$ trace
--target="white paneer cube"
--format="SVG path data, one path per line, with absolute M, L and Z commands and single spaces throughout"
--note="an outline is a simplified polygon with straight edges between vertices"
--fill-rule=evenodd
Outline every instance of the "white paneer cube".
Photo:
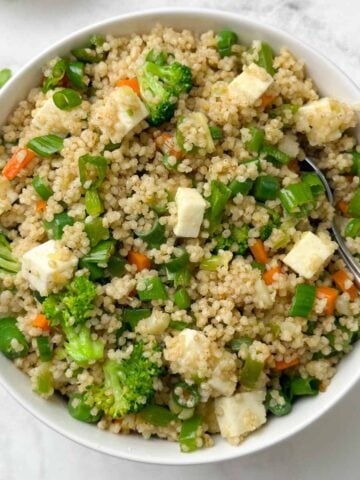
M 296 158 L 299 153 L 299 145 L 296 139 L 295 135 L 288 133 L 283 136 L 278 145 L 279 150 L 283 152 L 289 156 L 291 158 Z
M 295 125 L 297 130 L 306 134 L 311 145 L 321 145 L 333 141 L 338 140 L 346 129 L 353 127 L 357 124 L 357 118 L 355 110 L 350 106 L 330 98 L 322 98 L 319 100 L 313 101 L 299 108 L 295 118 Z
M 135 331 L 143 335 L 158 335 L 164 332 L 167 328 L 170 322 L 170 315 L 158 309 L 153 309 L 152 314 L 147 318 L 140 320 L 135 329 Z
M 319 272 L 319 271 L 330 258 L 336 249 L 336 244 L 327 239 L 322 238 L 309 231 L 303 234 L 299 242 L 297 242 L 283 260 L 284 263 L 297 273 L 307 279 L 309 279 Z
M 245 107 L 254 105 L 258 99 L 262 96 L 273 82 L 273 77 L 263 68 L 254 63 L 253 63 L 248 66 L 244 67 L 243 72 L 232 80 L 228 86 L 228 91 L 230 98 L 239 105 Z
M 134 90 L 127 86 L 115 88 L 101 101 L 94 105 L 90 124 L 100 129 L 103 134 L 113 143 L 120 143 L 122 139 L 142 121 L 148 116 L 148 111 L 146 107 Z
M 55 240 L 50 240 L 33 248 L 25 253 L 22 258 L 22 275 L 28 281 L 31 288 L 39 292 L 41 296 L 47 296 L 54 288 L 63 286 L 71 277 L 74 270 L 77 264 L 78 260 L 70 251 L 63 252 Z
M 266 422 L 266 411 L 264 406 L 265 392 L 261 391 L 248 392 L 238 393 L 230 397 L 223 397 L 215 399 L 215 413 L 219 426 L 221 435 L 231 443 L 236 444 L 241 442 L 243 436 L 257 429 Z
M 236 364 L 235 357 L 229 352 L 224 351 L 222 357 L 218 359 L 215 363 L 215 367 L 212 372 L 212 374 L 207 383 L 211 388 L 211 394 L 213 397 L 218 396 L 230 396 L 234 393 L 238 379 L 236 373 Z
M 176 192 L 175 201 L 177 209 L 177 222 L 174 228 L 174 233 L 177 237 L 194 238 L 198 237 L 203 219 L 206 206 L 206 202 L 197 190 L 194 188 L 179 187 Z

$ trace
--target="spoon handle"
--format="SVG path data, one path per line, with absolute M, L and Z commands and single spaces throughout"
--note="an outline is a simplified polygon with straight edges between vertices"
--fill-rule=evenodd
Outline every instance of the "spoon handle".
M 337 229 L 333 223 L 332 230 L 333 236 L 339 246 L 338 251 L 344 262 L 352 274 L 354 278 L 354 282 L 359 289 L 360 287 L 360 276 L 359 267 L 356 261 L 348 249 L 342 237 Z

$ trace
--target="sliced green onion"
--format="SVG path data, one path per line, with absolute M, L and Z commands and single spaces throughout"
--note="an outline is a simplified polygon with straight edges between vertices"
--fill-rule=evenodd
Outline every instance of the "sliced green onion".
M 184 421 L 182 425 L 179 437 L 180 448 L 182 452 L 191 452 L 197 450 L 199 447 L 199 443 L 198 441 L 201 434 L 202 426 L 202 420 L 200 416 L 196 415 L 191 418 Z
M 345 228 L 345 237 L 355 238 L 359 236 L 360 236 L 360 218 L 355 218 L 350 220 L 347 224 Z
M 232 193 L 230 189 L 220 181 L 211 181 L 211 193 L 208 199 L 210 206 L 206 214 L 210 224 L 209 229 L 210 233 L 213 234 L 219 226 L 220 226 L 224 210 L 228 200 L 231 198 Z
M 18 329 L 16 318 L 10 317 L 0 318 L 0 350 L 4 355 L 10 359 L 14 359 L 24 357 L 28 354 L 29 350 L 29 346 L 22 332 Z
M 230 341 L 230 347 L 232 351 L 237 352 L 239 351 L 242 345 L 250 346 L 253 342 L 253 341 L 250 337 L 244 336 L 236 338 L 235 338 Z
M 212 138 L 214 140 L 221 140 L 223 137 L 223 132 L 221 128 L 216 126 L 209 126 L 209 130 Z
M 262 272 L 264 272 L 266 270 L 266 266 L 265 265 L 261 263 L 256 261 L 252 261 L 251 264 L 252 268 L 257 269 L 258 269 Z
M 179 271 L 188 266 L 189 260 L 189 255 L 185 249 L 184 249 L 180 255 L 172 259 L 165 264 L 165 267 L 167 271 L 173 273 Z
M 261 162 L 259 157 L 255 158 L 254 158 L 244 161 L 243 164 L 245 165 L 249 165 L 254 164 L 259 172 L 260 170 L 261 172 Z
M 213 255 L 210 257 L 202 260 L 199 266 L 200 270 L 211 271 L 216 271 L 219 267 L 223 265 L 223 259 L 221 254 L 217 254 L 219 255 Z
M 41 396 L 48 397 L 52 395 L 54 391 L 54 378 L 52 373 L 48 365 L 45 363 L 38 367 L 37 371 L 33 378 L 33 390 Z
M 295 377 L 290 379 L 290 389 L 293 396 L 313 396 L 317 395 L 319 391 L 319 387 L 321 382 L 317 379 L 313 377 L 301 378 L 303 377 Z
M 325 188 L 322 182 L 316 173 L 306 173 L 302 175 L 302 181 L 309 186 L 312 193 L 314 197 L 315 197 L 325 192 Z
M 123 276 L 126 270 L 125 266 L 127 262 L 126 261 L 120 254 L 116 253 L 112 255 L 108 262 L 108 270 L 111 276 L 115 277 L 119 277 Z
M 79 61 L 73 61 L 68 64 L 66 72 L 69 79 L 72 85 L 77 88 L 81 90 L 85 89 L 87 86 L 87 84 L 85 80 L 85 70 L 84 72 L 85 67 L 84 63 L 83 63 Z
M 20 265 L 17 259 L 13 256 L 10 244 L 4 234 L 0 231 L 0 273 L 11 274 L 17 273 L 20 269 Z
M 44 227 L 47 231 L 48 235 L 51 239 L 58 240 L 62 238 L 64 227 L 68 225 L 72 226 L 74 223 L 74 219 L 67 214 L 67 212 L 63 212 L 54 215 L 53 221 L 44 221 Z
M 254 195 L 257 201 L 262 201 L 273 200 L 276 198 L 280 188 L 280 183 L 278 178 L 268 175 L 264 175 L 257 177 L 254 187 Z
M 169 328 L 179 331 L 181 331 L 187 328 L 189 328 L 189 323 L 181 321 L 171 321 L 169 325 Z
M 356 151 L 355 151 L 353 152 L 352 153 L 352 161 L 353 159 L 352 173 L 357 176 L 360 177 L 360 152 Z
M 272 145 L 268 144 L 265 143 L 263 146 L 261 151 L 267 155 L 270 159 L 275 161 L 281 164 L 287 165 L 290 161 L 291 159 L 289 155 L 282 151 Z
M 82 103 L 82 99 L 79 93 L 74 90 L 67 88 L 58 91 L 54 93 L 53 98 L 54 103 L 56 107 L 62 110 L 68 111 L 78 106 Z
M 137 293 L 141 301 L 162 300 L 167 300 L 168 296 L 165 288 L 160 278 L 156 276 L 152 277 L 148 277 L 140 281 L 143 283 L 141 290 L 137 286 Z
M 48 200 L 53 194 L 53 191 L 50 186 L 46 183 L 44 179 L 39 176 L 35 176 L 32 182 L 32 185 L 37 194 L 44 200 Z
M 108 264 L 110 258 L 113 254 L 115 249 L 115 240 L 105 240 L 100 242 L 94 247 L 90 251 L 87 255 L 81 259 L 85 262 L 95 264 L 99 266 L 106 265 Z
M 313 196 L 309 185 L 303 182 L 298 183 L 289 185 L 286 187 L 280 190 L 279 195 L 280 200 L 283 206 L 288 213 L 295 213 L 298 209 L 300 207 L 313 201 Z
M 106 240 L 109 238 L 110 234 L 109 228 L 103 227 L 103 221 L 99 216 L 94 218 L 87 218 L 84 225 L 85 231 L 90 241 L 90 246 L 93 247 L 97 245 L 101 240 Z
M 262 372 L 264 367 L 264 363 L 253 359 L 248 355 L 245 360 L 245 362 L 240 375 L 240 384 L 245 387 L 251 389 L 255 386 Z
M 245 147 L 249 150 L 253 152 L 259 153 L 262 147 L 264 142 L 265 134 L 263 130 L 259 128 L 255 127 L 250 127 L 250 131 L 251 139 L 245 143 Z
M 200 402 L 200 395 L 196 386 L 195 385 L 191 385 L 183 381 L 175 385 L 172 396 L 174 400 L 177 405 L 183 408 L 193 408 L 197 406 Z
M 292 304 L 290 308 L 289 315 L 295 317 L 297 316 L 306 318 L 311 312 L 313 308 L 315 300 L 316 292 L 316 288 L 314 285 L 304 284 L 300 284 L 296 286 L 295 294 L 293 298 Z
M 162 244 L 166 242 L 165 233 L 165 229 L 163 225 L 159 221 L 157 217 L 151 230 L 147 232 L 135 234 L 144 241 L 150 248 L 154 248 L 159 249 Z
M 102 183 L 105 178 L 107 169 L 107 161 L 105 157 L 101 156 L 94 156 L 86 154 L 78 158 L 79 174 L 81 185 L 88 189 L 91 188 L 96 189 L 100 187 Z
M 68 410 L 70 415 L 77 420 L 88 423 L 97 423 L 102 416 L 101 410 L 94 414 L 94 410 L 86 401 L 86 393 L 81 394 L 76 392 L 75 394 L 71 395 L 68 402 Z
M 105 276 L 104 268 L 100 267 L 95 264 L 82 259 L 80 259 L 79 262 L 79 267 L 81 268 L 85 268 L 87 269 L 89 273 L 89 277 L 91 281 L 95 281 L 101 279 L 103 279 Z
M 114 143 L 110 142 L 105 146 L 104 151 L 107 151 L 112 152 L 120 148 L 121 147 L 121 143 Z
M 271 48 L 270 45 L 264 42 L 261 42 L 261 44 L 259 52 L 258 65 L 265 69 L 269 74 L 273 76 L 276 72 L 276 71 L 273 66 L 273 53 Z
M 60 152 L 63 147 L 64 139 L 58 135 L 51 134 L 42 136 L 32 138 L 27 144 L 28 149 L 29 148 L 39 155 L 46 158 L 51 156 L 56 153 Z
M 226 30 L 224 30 L 217 33 L 216 38 L 217 46 L 217 50 L 221 58 L 232 55 L 232 46 L 238 42 L 238 37 L 236 33 L 232 31 Z
M 50 361 L 51 360 L 53 355 L 53 351 L 49 341 L 49 337 L 45 336 L 39 336 L 37 337 L 36 338 L 37 347 L 39 354 L 40 360 L 44 362 Z
M 175 163 L 170 163 L 170 156 L 167 154 L 163 154 L 162 158 L 162 162 L 165 167 L 169 170 L 176 171 L 178 166 L 180 162 L 179 160 L 176 160 Z
M 360 189 L 357 189 L 355 193 L 349 204 L 348 211 L 348 213 L 350 216 L 359 218 L 360 216 Z
M 191 303 L 191 299 L 186 289 L 185 288 L 181 288 L 175 292 L 174 297 L 174 302 L 179 309 L 184 310 L 188 309 L 190 307 Z
M 49 76 L 45 78 L 42 89 L 43 93 L 47 93 L 50 89 L 52 89 L 59 85 L 60 83 L 63 79 L 65 75 L 67 66 L 67 60 L 63 58 L 60 58 L 55 64 L 52 68 L 51 72 Z
M 132 330 L 136 330 L 135 329 L 140 320 L 145 319 L 150 317 L 152 313 L 152 310 L 148 308 L 124 308 L 122 314 L 122 318 L 124 323 L 126 323 L 130 325 Z
M 189 271 L 187 267 L 183 269 L 178 271 L 171 275 L 168 274 L 168 278 L 172 277 L 170 278 L 173 280 L 175 289 L 176 288 L 181 287 L 186 287 L 190 286 L 191 282 L 191 274 L 190 269 Z
M 0 71 L 0 88 L 1 88 L 8 82 L 12 75 L 11 69 L 5 68 L 1 70 Z
M 284 119 L 288 110 L 292 114 L 290 115 L 295 115 L 301 106 L 294 104 L 283 104 L 273 109 L 269 112 L 269 117 L 274 118 L 278 116 L 282 117 Z M 283 126 L 287 126 L 286 122 Z
M 260 228 L 260 239 L 263 241 L 267 240 L 270 236 L 273 230 L 273 225 L 271 222 L 265 225 Z
M 281 390 L 270 390 L 267 393 L 265 404 L 267 411 L 271 412 L 274 416 L 282 416 L 286 415 L 292 411 L 292 405 L 290 401 L 284 394 Z M 276 401 L 271 394 L 272 391 L 276 392 Z
M 307 335 L 313 335 L 314 333 L 315 328 L 317 323 L 316 321 L 308 321 L 307 323 L 307 327 L 304 333 Z
M 228 187 L 231 191 L 231 196 L 235 196 L 239 193 L 240 193 L 245 196 L 249 193 L 254 183 L 252 180 L 246 180 L 242 182 L 241 182 L 237 180 L 233 180 L 228 186 Z
M 92 46 L 95 48 L 102 47 L 106 40 L 104 36 L 99 34 L 94 34 L 90 37 L 89 42 L 90 46 Z
M 88 47 L 84 48 L 76 48 L 71 50 L 72 55 L 78 60 L 85 63 L 98 63 L 104 59 L 105 55 L 102 53 L 103 54 L 98 54 L 93 48 L 89 48 Z
M 86 190 L 85 195 L 85 208 L 87 213 L 92 216 L 95 217 L 101 214 L 104 210 L 103 204 L 101 200 L 100 196 L 97 190 L 95 189 L 89 189 L 91 190 Z
M 163 406 L 155 405 L 149 405 L 139 412 L 138 415 L 145 421 L 153 425 L 163 427 L 169 425 L 172 421 L 176 420 L 176 416 L 167 408 Z

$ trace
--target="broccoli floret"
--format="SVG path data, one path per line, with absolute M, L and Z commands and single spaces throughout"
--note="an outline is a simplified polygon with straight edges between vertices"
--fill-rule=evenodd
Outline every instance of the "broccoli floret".
M 248 249 L 248 242 L 249 226 L 247 225 L 243 225 L 243 226 L 239 228 L 237 227 L 233 227 L 231 233 L 233 235 L 231 235 L 234 240 L 238 245 L 238 249 L 237 249 L 236 253 L 240 255 L 244 255 Z
M 118 418 L 123 416 L 128 413 L 136 412 L 142 409 L 151 399 L 154 393 L 153 381 L 161 372 L 161 368 L 149 358 L 144 356 L 144 346 L 142 342 L 136 342 L 130 357 L 119 362 L 112 360 L 108 360 L 104 366 L 104 372 L 105 380 L 103 385 L 94 387 L 87 393 L 87 403 L 92 406 L 95 406 L 106 414 L 114 418 Z M 158 346 L 153 348 L 157 350 Z
M 233 238 L 229 237 L 225 238 L 220 234 L 214 237 L 215 242 L 216 240 L 216 245 L 213 250 L 213 252 L 218 253 L 219 250 L 229 250 L 235 242 Z
M 104 342 L 100 339 L 92 340 L 90 329 L 84 325 L 79 325 L 81 326 L 73 327 L 68 326 L 63 329 L 67 339 L 65 346 L 66 351 L 71 358 L 79 365 L 85 367 L 90 363 L 102 359 L 104 355 Z
M 90 315 L 93 308 L 92 303 L 96 296 L 96 288 L 94 284 L 84 276 L 80 277 L 76 277 L 63 291 L 58 294 L 53 294 L 47 297 L 43 303 L 43 311 L 52 326 L 60 323 L 65 328 L 69 323 L 71 317 L 73 320 L 72 325 L 84 323 Z
M 181 93 L 190 91 L 192 84 L 192 77 L 191 70 L 186 66 L 176 62 L 170 65 L 160 65 L 151 61 L 147 61 L 139 72 L 138 79 L 140 87 L 141 95 L 149 111 L 148 123 L 154 126 L 158 126 L 171 119 L 174 114 L 178 97 Z

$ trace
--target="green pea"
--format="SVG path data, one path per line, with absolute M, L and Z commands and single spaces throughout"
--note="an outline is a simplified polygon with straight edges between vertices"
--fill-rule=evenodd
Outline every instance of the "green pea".
M 13 359 L 26 356 L 29 350 L 29 346 L 23 334 L 19 329 L 16 324 L 16 318 L 9 317 L 5 318 L 0 318 L 0 351 L 5 354 L 6 357 Z M 17 345 L 12 345 L 15 343 Z
M 218 32 L 216 39 L 217 39 L 217 49 L 221 58 L 232 55 L 232 46 L 238 42 L 238 38 L 237 34 L 231 31 L 225 30 Z

